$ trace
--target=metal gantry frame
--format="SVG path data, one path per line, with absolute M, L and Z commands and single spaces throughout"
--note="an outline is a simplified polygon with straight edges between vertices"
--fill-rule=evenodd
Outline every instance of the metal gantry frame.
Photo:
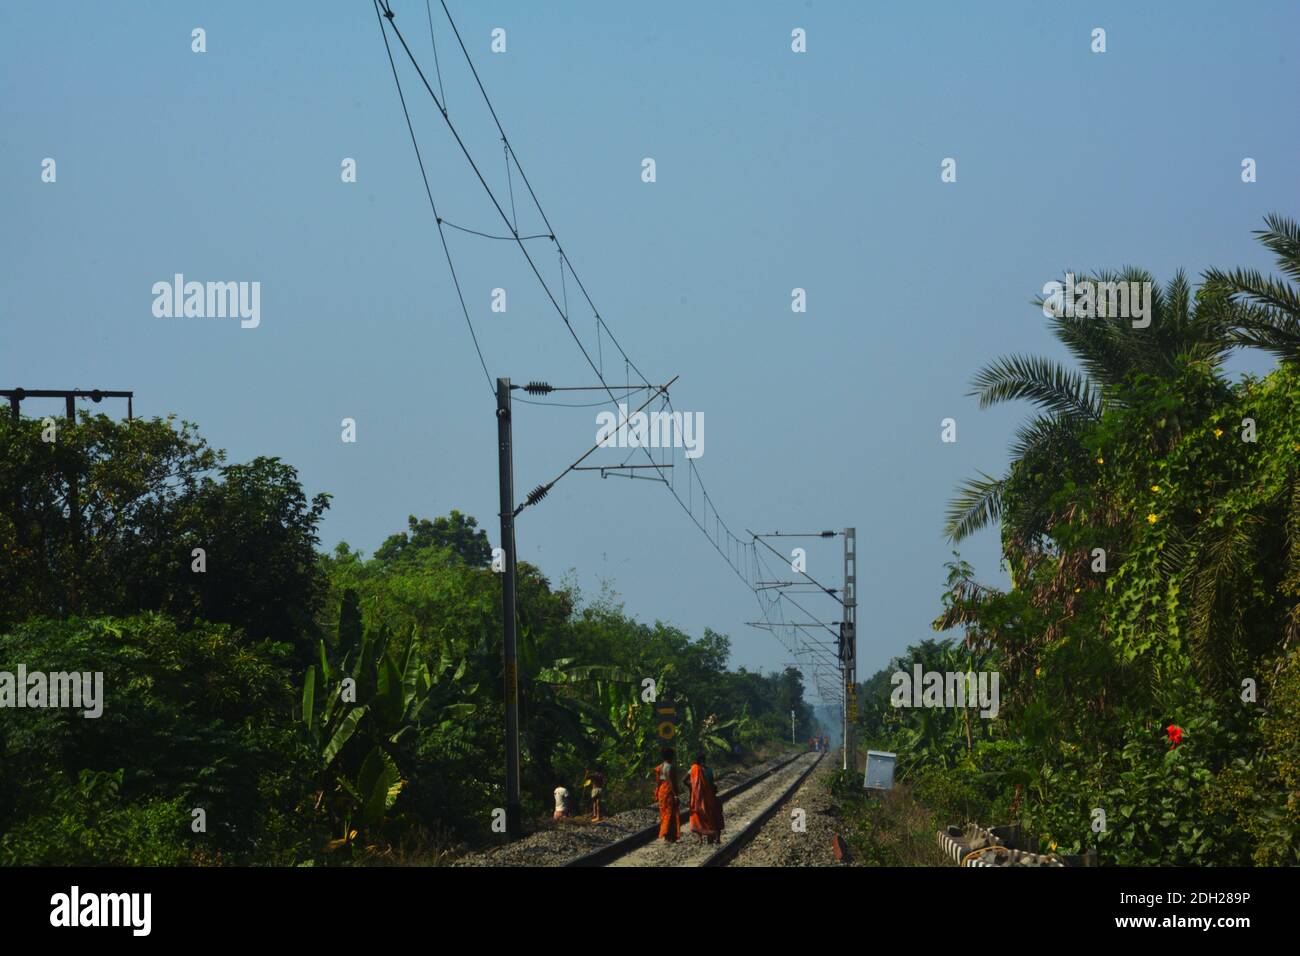
M 122 391 L 94 389 L 90 390 L 76 389 L 65 390 L 53 389 L 33 389 L 15 388 L 0 390 L 0 397 L 8 400 L 14 420 L 19 419 L 21 402 L 30 398 L 63 398 L 65 402 L 65 415 L 68 420 L 75 422 L 75 399 L 86 398 L 97 404 L 105 398 L 127 398 L 127 421 L 133 420 L 133 391 Z
M 773 532 L 761 534 L 750 531 L 751 536 L 783 561 L 787 558 L 762 539 L 771 537 L 826 538 L 842 536 L 844 540 L 843 585 L 839 589 L 827 587 L 803 570 L 791 567 L 804 579 L 800 581 L 757 581 L 755 591 L 776 591 L 775 607 L 783 598 L 810 618 L 814 617 L 790 595 L 821 594 L 829 596 L 842 606 L 840 622 L 825 622 L 820 620 L 784 621 L 747 622 L 754 626 L 788 630 L 796 646 L 786 646 L 795 657 L 797 666 L 812 674 L 819 696 L 823 701 L 840 707 L 843 733 L 843 764 L 845 770 L 857 770 L 856 719 L 857 648 L 856 642 L 856 528 L 850 527 L 840 531 L 793 533 Z M 836 638 L 834 643 L 813 638 L 803 632 L 823 629 Z
M 856 729 L 857 692 L 856 601 L 856 529 L 851 527 L 844 530 L 843 619 L 840 646 L 840 657 L 843 677 L 844 697 L 844 746 L 843 769 L 853 771 L 857 770 Z

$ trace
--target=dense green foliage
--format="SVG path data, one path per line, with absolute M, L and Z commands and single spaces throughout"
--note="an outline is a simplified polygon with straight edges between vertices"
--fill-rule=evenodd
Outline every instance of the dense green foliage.
M 126 618 L 35 619 L 0 637 L 0 669 L 11 670 L 21 661 L 31 670 L 103 672 L 102 715 L 88 719 L 81 710 L 54 707 L 5 711 L 0 727 L 0 821 L 0 863 L 85 864 L 154 864 L 226 860 L 284 862 L 284 856 L 265 854 L 266 847 L 292 852 L 299 823 L 295 807 L 310 755 L 291 719 L 292 661 L 289 645 L 266 642 L 250 646 L 229 624 L 204 624 L 182 629 L 170 617 L 149 613 Z M 197 840 L 191 830 L 193 809 L 206 811 L 207 839 Z
M 699 747 L 726 757 L 747 757 L 758 745 L 787 736 L 791 709 L 799 714 L 799 731 L 812 733 L 813 719 L 797 670 L 768 675 L 728 670 L 729 638 L 706 629 L 700 640 L 664 624 L 647 625 L 629 618 L 608 593 L 586 604 L 575 588 L 553 589 L 538 569 L 523 562 L 519 579 L 519 682 L 526 811 L 544 814 L 555 786 L 563 784 L 576 793 L 590 767 L 604 770 L 614 804 L 648 799 L 648 773 L 658 756 L 656 722 L 645 682 L 653 681 L 655 699 L 673 696 L 679 704 L 678 747 L 689 752 Z M 376 744 L 392 757 L 405 784 L 391 808 L 394 817 L 409 812 L 430 826 L 435 819 L 466 836 L 488 837 L 492 810 L 502 805 L 502 674 L 499 576 L 483 565 L 491 558 L 484 534 L 473 530 L 473 520 L 453 514 L 445 525 L 469 533 L 401 536 L 399 548 L 383 549 L 367 561 L 343 544 L 325 562 L 333 588 L 326 606 L 338 612 L 322 621 L 322 652 L 326 661 L 345 658 L 364 639 L 394 644 L 414 662 L 431 662 L 436 703 L 423 709 L 399 742 L 358 725 L 365 741 L 339 757 L 357 767 Z M 395 653 L 391 671 L 403 673 Z M 448 686 L 437 692 L 439 674 Z
M 87 614 L 129 615 L 144 610 L 165 612 L 188 625 L 200 620 L 231 623 L 252 638 L 291 642 L 306 656 L 312 648 L 304 639 L 303 623 L 318 610 L 326 584 L 316 556 L 316 527 L 328 504 L 328 495 L 307 501 L 293 468 L 274 458 L 259 458 L 245 465 L 225 465 L 223 453 L 209 448 L 191 424 L 158 419 L 133 421 L 128 428 L 104 416 L 84 415 L 77 424 L 5 416 L 0 422 L 0 630 L 33 617 Z M 192 572 L 195 549 L 203 549 L 206 571 Z
M 1300 861 L 1300 643 L 1300 292 L 1287 282 L 1239 270 L 1209 273 L 1197 292 L 1181 275 L 1158 291 L 1149 329 L 1117 316 L 1053 318 L 1053 329 L 1083 369 L 1080 373 L 1045 359 L 1015 356 L 997 361 L 976 375 L 976 392 L 984 405 L 1020 398 L 1034 402 L 1041 414 L 1021 429 L 1005 476 L 967 481 L 950 507 L 948 531 L 955 540 L 1000 519 L 1003 558 L 1013 586 L 1005 592 L 979 585 L 961 560 L 953 562 L 938 629 L 965 628 L 961 644 L 925 642 L 866 683 L 861 718 L 867 738 L 899 751 L 904 780 L 952 821 L 1020 822 L 1046 846 L 1068 852 L 1096 846 L 1104 860 L 1122 864 L 1294 864 Z M 889 674 L 921 658 L 934 669 L 964 669 L 972 657 L 1001 673 L 1001 713 L 996 721 L 969 720 L 969 712 L 892 709 L 888 700 Z M 1271 216 L 1261 235 L 1287 278 L 1300 281 L 1300 231 L 1293 222 Z M 1230 379 L 1220 367 L 1230 349 L 1243 346 L 1267 348 L 1283 360 L 1267 377 Z
M 11 698 L 0 712 L 0 864 L 288 864 L 399 860 L 436 863 L 455 847 L 494 840 L 493 811 L 504 804 L 501 588 L 485 532 L 459 511 L 433 520 L 410 518 L 407 531 L 388 536 L 369 560 L 343 543 L 328 555 L 318 552 L 317 528 L 329 496 L 307 499 L 292 468 L 273 458 L 230 466 L 188 426 L 157 419 L 125 423 L 86 414 L 76 423 L 0 418 L 0 697 L 4 671 L 102 673 L 102 715 L 65 707 L 14 708 Z M 706 749 L 723 762 L 745 759 L 789 735 L 792 709 L 802 736 L 818 731 L 797 671 L 763 674 L 727 670 L 729 639 L 708 629 L 698 640 L 669 625 L 635 622 L 608 593 L 585 603 L 575 588 L 554 588 L 537 568 L 524 564 L 519 579 L 521 725 L 526 817 L 543 818 L 558 783 L 577 795 L 590 767 L 606 772 L 608 811 L 649 800 L 648 771 L 659 753 L 652 699 L 671 695 L 679 705 L 679 749 Z

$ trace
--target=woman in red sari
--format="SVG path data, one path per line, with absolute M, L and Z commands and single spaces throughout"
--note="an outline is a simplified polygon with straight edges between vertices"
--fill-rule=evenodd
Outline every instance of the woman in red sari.
M 706 839 L 709 844 L 719 843 L 724 824 L 721 802 L 718 798 L 712 770 L 707 767 L 703 753 L 696 753 L 695 762 L 690 770 L 690 827 L 697 837 L 697 842 Z
M 674 842 L 678 839 L 680 806 L 677 791 L 678 782 L 676 769 L 672 762 L 675 756 L 674 751 L 669 748 L 664 748 L 661 753 L 663 762 L 655 768 L 656 794 L 660 816 L 659 837 L 666 842 Z

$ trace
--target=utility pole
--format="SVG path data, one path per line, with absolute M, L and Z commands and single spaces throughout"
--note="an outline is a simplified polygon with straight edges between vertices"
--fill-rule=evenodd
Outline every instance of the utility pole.
M 496 387 L 498 435 L 501 544 L 505 558 L 502 592 L 504 674 L 506 777 L 506 831 L 509 840 L 522 836 L 522 823 L 518 705 L 516 582 L 517 574 L 514 513 L 510 378 L 498 378 Z
M 843 717 L 844 721 L 843 746 L 843 769 L 853 771 L 857 769 L 855 732 L 856 714 L 856 573 L 855 528 L 846 528 L 844 534 L 843 621 L 841 631 L 841 663 L 844 687 Z
M 791 713 L 791 735 L 792 745 L 795 745 L 796 741 L 795 736 L 795 712 L 792 708 Z
M 518 513 L 542 500 L 553 486 L 602 446 L 600 439 L 555 478 L 528 493 L 524 502 L 515 508 L 513 488 L 512 419 L 511 391 L 521 387 L 530 394 L 541 395 L 557 391 L 596 390 L 596 386 L 573 386 L 555 387 L 543 382 L 531 382 L 525 386 L 512 386 L 509 377 L 496 379 L 499 467 L 501 546 L 505 558 L 502 590 L 503 638 L 503 675 L 506 721 L 505 747 L 506 763 L 506 833 L 510 839 L 522 836 L 517 629 L 517 553 L 515 535 L 515 518 Z M 676 735 L 675 712 L 669 702 L 661 702 L 658 709 L 661 716 L 660 735 L 670 742 Z M 675 375 L 670 382 L 657 388 L 638 409 L 638 414 L 677 380 Z M 651 466 L 660 469 L 671 467 L 667 464 Z

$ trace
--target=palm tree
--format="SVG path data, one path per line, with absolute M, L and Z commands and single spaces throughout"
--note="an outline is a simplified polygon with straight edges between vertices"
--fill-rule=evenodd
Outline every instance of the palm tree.
M 995 360 L 976 374 L 970 394 L 979 397 L 981 409 L 1010 400 L 1028 400 L 1041 412 L 1017 430 L 1009 471 L 1000 479 L 984 473 L 963 483 L 948 508 L 945 530 L 951 541 L 960 540 L 1002 517 L 1005 535 L 1027 542 L 1045 533 L 1052 521 L 1045 494 L 1018 497 L 1015 515 L 1005 515 L 1008 484 L 1017 473 L 1056 472 L 1083 458 L 1082 433 L 1098 422 L 1107 406 L 1126 404 L 1128 390 L 1137 375 L 1169 377 L 1193 361 L 1217 368 L 1237 341 L 1229 335 L 1229 319 L 1220 308 L 1202 308 L 1182 270 L 1161 289 L 1146 271 L 1130 268 L 1117 273 L 1101 272 L 1087 278 L 1096 283 L 1122 282 L 1151 284 L 1150 324 L 1136 329 L 1130 318 L 1113 315 L 1084 316 L 1055 314 L 1049 320 L 1054 333 L 1082 368 L 1080 372 L 1049 358 L 1014 355 Z M 1033 303 L 1042 309 L 1046 301 L 1040 297 Z
M 1089 464 L 1080 437 L 1109 408 L 1126 406 L 1138 393 L 1132 387 L 1140 375 L 1170 380 L 1195 363 L 1216 370 L 1233 347 L 1259 347 L 1286 362 L 1300 361 L 1300 291 L 1292 280 L 1300 280 L 1300 227 L 1292 220 L 1270 214 L 1256 234 L 1275 255 L 1282 278 L 1265 277 L 1255 270 L 1207 270 L 1200 290 L 1194 297 L 1182 272 L 1154 296 L 1151 326 L 1139 330 L 1123 319 L 1052 318 L 1054 332 L 1083 368 L 1079 373 L 1051 360 L 1015 356 L 998 360 L 980 371 L 973 382 L 982 407 L 1021 397 L 1037 404 L 1042 413 L 1020 428 L 1006 475 L 999 479 L 984 475 L 965 483 L 948 509 L 948 534 L 956 541 L 1000 518 L 1006 554 L 1032 555 L 1047 550 L 1043 540 L 1060 515 L 1052 514 L 1049 501 L 1059 482 L 1016 479 L 1073 470 L 1084 475 Z M 1224 682 L 1242 661 L 1259 655 L 1277 631 L 1272 622 L 1255 619 L 1275 612 L 1238 599 L 1242 581 L 1261 569 L 1273 569 L 1266 577 L 1300 581 L 1300 477 L 1276 484 L 1245 513 L 1210 514 L 1186 527 L 1170 525 L 1158 568 L 1163 581 L 1179 580 L 1187 615 L 1182 634 L 1198 671 Z M 951 607 L 938 623 L 947 626 L 979 619 L 981 608 L 995 593 L 974 585 L 968 574 L 953 584 Z M 1300 639 L 1300 605 L 1291 606 L 1284 622 L 1284 644 Z M 1232 393 L 1227 382 L 1215 376 L 1211 384 L 1229 401 Z M 1166 453 L 1178 437 L 1174 429 L 1154 454 Z M 1282 566 L 1278 567 L 1278 533 L 1285 537 Z M 1131 270 L 1120 278 L 1143 276 Z
M 1277 485 L 1248 512 L 1219 522 L 1205 522 L 1185 541 L 1172 541 L 1169 558 L 1180 562 L 1188 552 L 1199 556 L 1187 589 L 1190 612 L 1186 636 L 1197 657 L 1211 673 L 1223 676 L 1233 672 L 1232 654 L 1242 652 L 1249 630 L 1233 597 L 1237 577 L 1244 568 L 1267 566 L 1291 581 L 1300 580 L 1300 477 Z M 1207 310 L 1230 330 L 1234 344 L 1268 351 L 1285 363 L 1300 362 L 1300 290 L 1294 283 L 1300 280 L 1300 228 L 1294 220 L 1270 213 L 1255 234 L 1274 255 L 1279 270 L 1286 278 L 1266 277 L 1254 269 L 1206 270 L 1201 294 Z M 1282 643 L 1284 647 L 1300 638 L 1300 605 L 1293 605 L 1285 617 Z M 1285 538 L 1283 566 L 1277 568 L 1276 543 L 1268 536 L 1280 529 Z M 1274 633 L 1269 627 L 1255 629 L 1266 636 Z
M 1204 291 L 1225 322 L 1232 324 L 1235 344 L 1267 350 L 1287 362 L 1300 361 L 1300 290 L 1294 285 L 1277 278 L 1267 278 L 1255 270 L 1238 268 L 1227 273 L 1214 268 L 1206 271 Z M 1266 229 L 1254 231 L 1263 244 L 1275 254 L 1279 270 L 1293 281 L 1300 282 L 1300 228 L 1295 221 L 1276 214 L 1265 216 Z

